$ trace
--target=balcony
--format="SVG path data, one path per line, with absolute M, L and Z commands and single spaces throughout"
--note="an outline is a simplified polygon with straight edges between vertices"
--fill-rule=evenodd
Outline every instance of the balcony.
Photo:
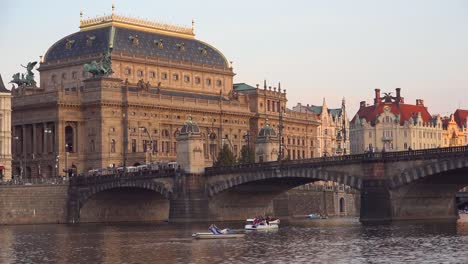
M 386 142 L 393 141 L 393 137 L 389 136 L 383 136 L 382 139 L 383 142 Z

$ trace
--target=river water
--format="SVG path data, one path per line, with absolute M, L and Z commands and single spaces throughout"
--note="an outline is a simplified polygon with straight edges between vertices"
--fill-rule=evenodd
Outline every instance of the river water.
M 206 232 L 209 223 L 188 224 L 160 223 L 136 224 L 96 224 L 0 226 L 0 263 L 84 263 L 88 264 L 101 263 L 214 263 L 393 263 L 468 263 L 468 222 L 453 224 L 446 223 L 362 226 L 357 219 L 344 218 L 319 220 L 299 220 L 281 224 L 280 229 L 276 232 L 252 232 L 240 239 L 197 240 L 191 239 L 191 234 L 198 231 Z M 242 228 L 242 223 L 218 223 L 220 227 Z

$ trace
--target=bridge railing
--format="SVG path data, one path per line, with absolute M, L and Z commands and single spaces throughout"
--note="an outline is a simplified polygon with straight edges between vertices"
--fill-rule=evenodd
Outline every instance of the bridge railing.
M 206 175 L 210 175 L 224 173 L 229 173 L 251 171 L 261 169 L 271 169 L 290 166 L 327 166 L 335 164 L 345 164 L 361 162 L 370 162 L 377 161 L 386 162 L 404 160 L 432 159 L 437 158 L 468 157 L 468 146 L 460 146 L 456 147 L 439 148 L 418 150 L 390 152 L 384 152 L 368 153 L 349 155 L 325 157 L 306 159 L 282 161 L 265 162 L 261 163 L 239 164 L 231 166 L 211 167 L 205 168 Z
M 75 176 L 70 178 L 70 185 L 87 185 L 98 184 L 107 182 L 111 182 L 119 180 L 136 180 L 157 178 L 174 177 L 176 172 L 174 169 L 164 169 L 166 170 L 152 171 L 147 171 L 129 172 L 123 173 L 125 172 L 120 172 L 115 174 L 101 175 L 81 175 Z
M 6 181 L 0 181 L 0 185 L 23 185 L 27 186 L 32 185 L 55 185 L 68 184 L 69 180 L 67 177 L 50 177 L 44 178 L 40 177 L 42 178 L 33 178 L 17 179 L 13 179 Z

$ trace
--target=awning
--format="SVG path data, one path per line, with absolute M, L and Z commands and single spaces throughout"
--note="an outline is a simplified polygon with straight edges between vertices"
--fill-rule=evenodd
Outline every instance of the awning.
M 5 168 L 5 167 L 0 165 L 0 170 L 4 170 Z

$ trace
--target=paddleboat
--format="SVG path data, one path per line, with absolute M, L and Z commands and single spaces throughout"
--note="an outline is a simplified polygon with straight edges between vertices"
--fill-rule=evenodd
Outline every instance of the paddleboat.
M 265 219 L 258 219 L 252 218 L 254 219 L 247 219 L 246 222 L 245 229 L 248 230 L 269 230 L 278 229 L 279 227 L 280 220 L 278 219 L 273 219 L 269 220 Z

